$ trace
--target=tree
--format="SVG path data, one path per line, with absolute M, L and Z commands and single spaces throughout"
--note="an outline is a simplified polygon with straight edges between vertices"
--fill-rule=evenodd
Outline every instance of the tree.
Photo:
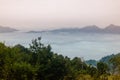
M 108 69 L 108 68 L 107 64 L 106 64 L 102 62 L 98 62 L 97 65 L 98 75 L 106 74 Z
M 89 72 L 87 73 L 93 77 L 94 77 L 98 76 L 96 75 L 97 73 L 97 69 L 94 67 L 90 65 L 89 64 L 88 68 L 87 72 Z
M 76 57 L 72 59 L 71 62 L 71 66 L 73 66 L 73 69 L 77 71 L 82 71 L 83 69 L 83 71 L 87 69 L 87 65 L 83 62 L 82 62 L 81 58 Z
M 34 80 L 35 78 L 35 69 L 31 64 L 24 62 L 20 62 L 22 63 L 14 63 L 12 69 L 11 68 L 12 71 L 11 80 L 15 80 L 13 79 L 18 80 Z M 9 80 L 10 80 L 10 79 L 9 78 Z
M 31 45 L 30 46 L 30 51 L 32 52 L 31 65 L 32 63 L 35 67 L 36 65 L 38 69 L 36 73 L 37 73 L 37 78 L 41 80 L 58 80 L 63 79 L 66 72 L 66 69 L 64 57 L 61 55 L 54 54 L 51 50 L 51 46 L 49 45 L 45 46 L 45 45 L 41 43 L 41 39 L 40 37 L 37 39 L 33 40 Z
M 115 73 L 119 74 L 117 73 L 120 73 L 120 53 L 114 56 L 114 57 L 110 59 L 110 61 L 112 64 L 112 68 L 113 72 L 112 70 L 113 75 Z

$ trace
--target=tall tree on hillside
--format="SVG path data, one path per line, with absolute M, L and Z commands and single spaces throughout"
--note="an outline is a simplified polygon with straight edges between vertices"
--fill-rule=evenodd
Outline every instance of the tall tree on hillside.
M 119 74 L 120 72 L 120 53 L 114 56 L 114 57 L 110 59 L 110 61 L 112 64 L 113 75 L 114 73 Z
M 102 62 L 99 62 L 97 63 L 98 75 L 106 74 L 108 69 L 108 68 L 107 64 Z

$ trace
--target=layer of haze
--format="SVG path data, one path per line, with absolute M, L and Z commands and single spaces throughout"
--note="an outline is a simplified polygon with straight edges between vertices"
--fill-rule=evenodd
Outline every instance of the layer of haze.
M 119 11 L 120 5 L 120 0 L 0 0 L 0 25 L 7 26 L 8 26 L 22 30 L 27 30 L 25 29 L 31 30 L 46 29 L 50 29 L 64 27 L 79 27 L 89 25 L 97 25 L 101 27 L 104 27 L 110 24 L 113 24 L 120 25 L 120 9 Z

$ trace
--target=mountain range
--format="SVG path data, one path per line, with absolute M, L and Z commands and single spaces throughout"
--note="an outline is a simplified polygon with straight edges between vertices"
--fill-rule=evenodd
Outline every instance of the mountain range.
M 94 25 L 88 26 L 81 28 L 64 28 L 51 30 L 43 31 L 30 31 L 27 33 L 38 33 L 45 32 L 58 33 L 109 33 L 116 34 L 120 34 L 120 26 L 115 25 L 111 24 L 110 25 L 104 28 L 99 28 L 98 26 Z
M 110 25 L 104 28 L 99 28 L 98 26 L 94 25 L 88 26 L 81 28 L 63 28 L 51 30 L 41 31 L 29 31 L 26 33 L 40 33 L 45 32 L 58 33 L 107 33 L 116 34 L 120 34 L 120 26 L 115 25 L 111 24 Z M 18 30 L 13 28 L 0 26 L 0 33 L 4 33 L 18 31 Z

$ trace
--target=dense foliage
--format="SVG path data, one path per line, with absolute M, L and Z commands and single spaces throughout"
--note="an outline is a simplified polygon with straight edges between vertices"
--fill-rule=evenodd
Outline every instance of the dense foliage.
M 50 45 L 46 45 L 46 46 L 42 43 L 41 42 L 41 38 L 39 38 L 34 40 L 33 40 L 29 48 L 25 48 L 25 47 L 19 44 L 12 47 L 7 46 L 3 43 L 0 43 L 0 80 L 103 80 L 107 79 L 106 76 L 106 75 L 110 75 L 110 72 L 108 67 L 106 63 L 100 62 L 97 63 L 97 67 L 91 66 L 92 65 L 87 65 L 81 58 L 77 57 L 70 59 L 70 58 L 66 56 L 60 55 L 51 51 L 51 47 Z M 120 70 L 120 62 L 119 57 L 116 57 L 111 59 L 111 62 L 116 69 Z M 101 77 L 102 75 L 102 79 Z

